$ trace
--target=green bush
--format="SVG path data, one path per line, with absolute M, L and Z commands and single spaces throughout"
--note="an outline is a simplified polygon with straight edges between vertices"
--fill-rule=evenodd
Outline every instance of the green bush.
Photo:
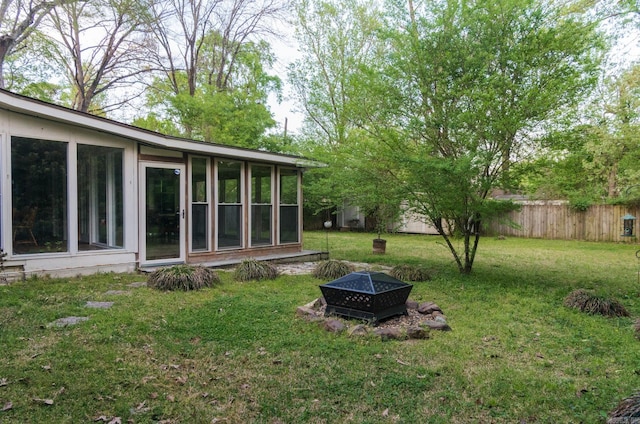
M 274 279 L 279 275 L 276 267 L 267 262 L 262 261 L 258 261 L 254 259 L 248 259 L 242 261 L 235 270 L 234 277 L 237 281 L 265 280 Z
M 329 279 L 334 280 L 346 275 L 356 270 L 355 268 L 347 262 L 336 260 L 327 260 L 319 263 L 315 268 L 313 272 L 314 277 L 321 279 Z
M 180 290 L 184 291 L 197 290 L 220 283 L 220 279 L 217 273 L 211 269 L 200 266 L 182 265 L 176 265 L 174 266 L 161 268 L 150 274 L 147 285 L 152 288 L 164 291 L 175 291 Z
M 597 295 L 584 289 L 580 289 L 574 291 L 567 296 L 564 301 L 565 306 L 578 309 L 583 312 L 591 314 L 597 314 L 605 316 L 614 317 L 629 316 L 629 313 L 623 305 L 617 300 Z
M 393 277 L 399 280 L 406 281 L 414 282 L 427 281 L 431 279 L 431 276 L 429 271 L 421 267 L 409 265 L 398 265 L 393 267 L 389 274 Z

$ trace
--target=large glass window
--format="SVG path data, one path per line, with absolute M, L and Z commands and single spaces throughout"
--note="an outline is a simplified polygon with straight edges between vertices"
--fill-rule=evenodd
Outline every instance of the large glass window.
M 14 254 L 22 254 L 48 252 L 64 252 L 68 250 L 67 195 L 67 143 L 17 137 L 12 137 L 11 142 L 12 204 L 12 240 Z
M 272 176 L 272 168 L 269 166 L 253 165 L 251 168 L 251 241 L 252 246 L 259 245 L 267 245 L 272 243 L 271 229 L 272 215 L 272 199 L 271 190 L 272 184 L 271 180 Z
M 88 145 L 78 145 L 77 153 L 78 161 L 78 179 L 77 183 L 78 191 L 78 251 L 112 248 L 122 248 L 124 235 L 123 228 L 124 210 L 123 197 L 123 149 Z
M 192 251 L 207 251 L 209 246 L 208 240 L 209 200 L 207 178 L 208 159 L 204 158 L 199 158 L 193 157 L 191 163 L 191 245 Z
M 242 203 L 241 199 L 242 193 L 242 164 L 238 162 L 219 161 L 217 165 L 217 178 L 218 190 L 217 239 L 219 248 L 233 248 L 242 247 Z
M 294 243 L 299 241 L 299 227 L 298 172 L 295 170 L 287 170 L 285 169 L 280 171 L 279 200 L 279 230 L 280 243 Z

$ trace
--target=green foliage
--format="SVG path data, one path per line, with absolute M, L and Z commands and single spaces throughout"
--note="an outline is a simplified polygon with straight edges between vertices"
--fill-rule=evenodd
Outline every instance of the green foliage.
M 299 65 L 296 81 L 312 93 L 318 87 L 323 93 L 312 105 L 311 121 L 329 156 L 329 170 L 320 171 L 330 179 L 324 186 L 327 192 L 337 193 L 336 206 L 346 199 L 368 211 L 385 210 L 380 205 L 389 206 L 397 215 L 402 203 L 424 216 L 438 229 L 462 273 L 471 273 L 483 224 L 505 206 L 488 198 L 496 189 L 508 189 L 517 185 L 511 167 L 528 156 L 547 128 L 557 128 L 586 95 L 597 79 L 602 40 L 592 24 L 576 15 L 566 16 L 564 10 L 536 0 L 501 0 L 490 2 L 427 2 L 409 10 L 412 4 L 393 0 L 385 10 L 385 19 L 376 19 L 376 7 L 364 17 L 351 2 L 342 8 L 332 3 L 318 3 L 318 23 L 350 21 L 363 50 L 346 49 L 339 32 L 333 37 L 319 39 L 317 32 L 307 31 L 302 41 L 316 55 L 307 67 Z M 452 240 L 451 233 L 462 236 L 462 247 Z M 331 78 L 326 77 L 326 69 L 332 69 Z M 313 47 L 322 45 L 321 55 Z M 330 193 L 320 199 L 333 199 Z
M 636 338 L 640 340 L 640 318 L 639 318 L 635 320 L 634 327 L 635 334 Z
M 313 273 L 314 277 L 325 280 L 334 280 L 346 275 L 350 273 L 355 271 L 355 268 L 350 264 L 346 262 L 338 260 L 327 260 L 319 263 L 314 269 Z
M 211 269 L 200 266 L 182 265 L 176 265 L 174 266 L 161 268 L 151 273 L 147 283 L 149 287 L 163 291 L 186 291 L 197 290 L 213 286 L 220 283 L 220 279 L 217 273 Z
M 571 209 L 582 212 L 587 211 L 594 203 L 592 199 L 588 197 L 579 196 L 573 197 L 573 196 L 569 198 L 569 205 Z
M 234 275 L 235 280 L 244 282 L 254 280 L 269 280 L 274 279 L 278 276 L 278 272 L 277 268 L 268 262 L 264 261 L 260 261 L 253 259 L 245 259 L 235 268 Z
M 275 127 L 275 122 L 266 104 L 270 94 L 280 95 L 281 81 L 277 76 L 270 75 L 267 70 L 275 60 L 267 42 L 245 42 L 227 47 L 233 50 L 233 60 L 229 61 L 222 46 L 227 40 L 221 40 L 222 35 L 215 31 L 211 31 L 198 41 L 203 46 L 199 51 L 200 58 L 195 69 L 191 70 L 193 78 L 183 69 L 171 73 L 171 78 L 155 78 L 147 95 L 147 106 L 154 113 L 136 118 L 134 124 L 143 128 L 198 140 L 251 148 L 264 148 L 277 151 L 287 148 L 274 142 L 273 138 L 265 137 L 265 131 Z
M 419 282 L 431 280 L 431 275 L 430 271 L 420 266 L 416 266 L 407 264 L 403 264 L 394 266 L 389 273 L 392 277 L 404 281 L 415 282 Z
M 565 306 L 578 309 L 589 314 L 597 314 L 610 317 L 628 317 L 629 313 L 623 305 L 618 300 L 609 298 L 604 296 L 597 295 L 589 291 L 583 289 L 579 289 L 572 292 L 565 298 L 564 303 Z

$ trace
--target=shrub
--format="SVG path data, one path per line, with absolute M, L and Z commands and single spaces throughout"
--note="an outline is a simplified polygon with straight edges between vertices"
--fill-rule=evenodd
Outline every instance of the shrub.
M 200 266 L 182 265 L 176 265 L 174 266 L 161 268 L 153 272 L 149 277 L 147 284 L 149 287 L 165 291 L 169 291 L 184 290 L 182 291 L 196 290 L 212 286 L 219 283 L 220 279 L 217 273 L 211 269 Z
M 597 295 L 583 289 L 579 289 L 571 293 L 565 298 L 564 303 L 565 306 L 575 308 L 590 314 L 597 314 L 610 317 L 614 317 L 629 316 L 629 312 L 625 308 L 618 300 Z
M 354 267 L 346 262 L 341 261 L 337 260 L 327 260 L 319 263 L 315 268 L 313 272 L 313 276 L 320 279 L 329 279 L 334 280 L 346 275 L 356 270 Z
M 427 281 L 431 279 L 431 276 L 428 270 L 424 269 L 425 268 L 409 265 L 398 265 L 393 267 L 389 274 L 393 277 L 399 280 L 406 281 L 416 282 L 423 281 Z
M 237 281 L 247 281 L 256 280 L 275 279 L 278 275 L 277 268 L 269 263 L 252 259 L 248 259 L 242 261 L 235 270 L 234 277 Z

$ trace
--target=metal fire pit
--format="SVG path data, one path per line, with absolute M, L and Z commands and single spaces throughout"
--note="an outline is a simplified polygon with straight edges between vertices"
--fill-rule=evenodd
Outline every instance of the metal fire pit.
M 383 319 L 396 315 L 407 314 L 406 301 L 413 286 L 396 279 L 386 274 L 379 272 L 360 271 L 351 273 L 338 279 L 319 286 L 327 304 L 325 315 L 335 314 L 353 318 L 357 318 L 367 320 L 374 324 Z

